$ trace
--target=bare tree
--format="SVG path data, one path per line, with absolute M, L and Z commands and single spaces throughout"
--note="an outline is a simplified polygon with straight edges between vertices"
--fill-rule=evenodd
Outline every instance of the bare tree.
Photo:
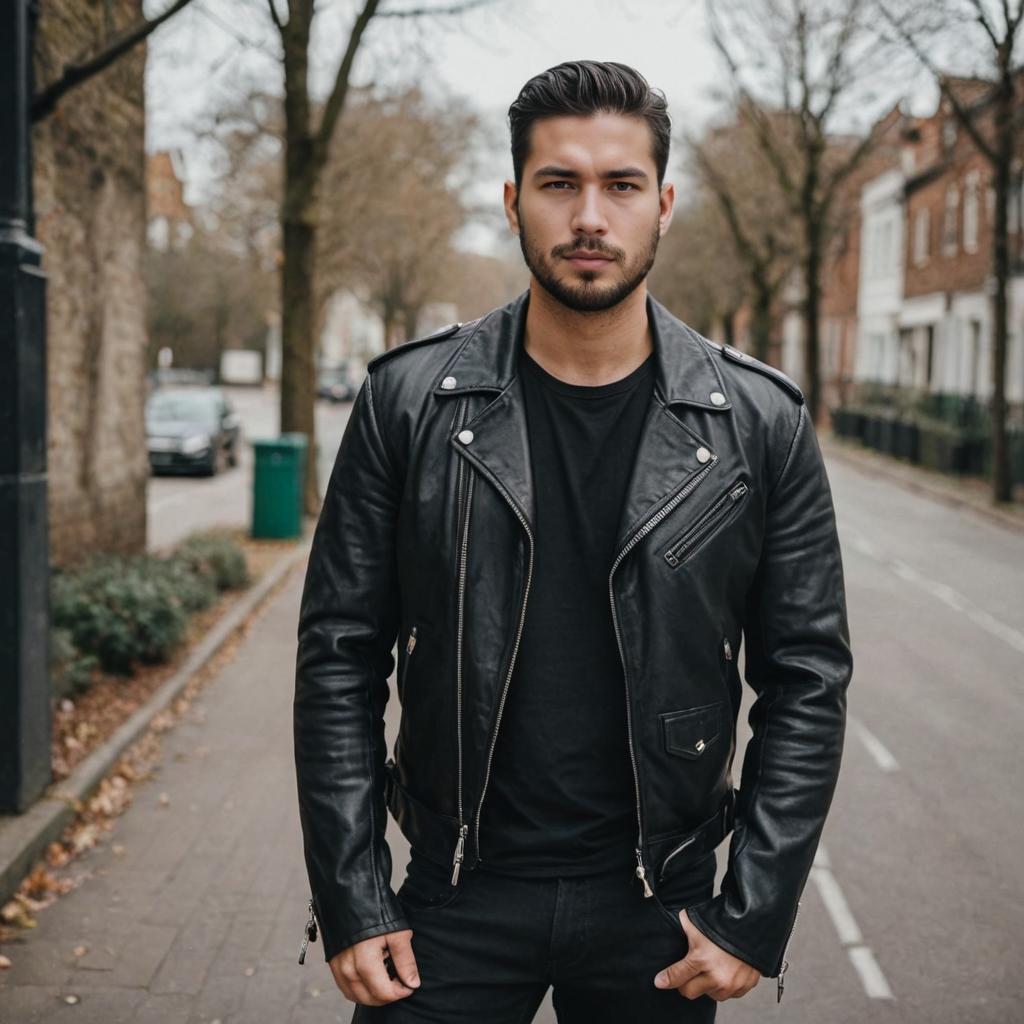
M 434 298 L 446 275 L 452 237 L 469 216 L 457 180 L 471 174 L 478 119 L 463 103 L 450 98 L 443 105 L 428 102 L 419 86 L 382 97 L 364 96 L 348 107 L 323 180 L 323 219 L 318 258 L 320 302 L 341 285 L 357 283 L 365 287 L 385 325 L 385 338 L 388 348 L 414 334 L 421 307 Z
M 876 145 L 879 136 L 872 128 L 847 147 L 832 144 L 841 115 L 876 98 L 865 86 L 892 72 L 892 47 L 870 29 L 868 0 L 740 0 L 726 5 L 707 0 L 706 7 L 711 38 L 729 70 L 736 111 L 750 127 L 787 202 L 789 213 L 801 227 L 805 383 L 810 411 L 817 422 L 821 409 L 819 320 L 823 264 L 834 222 L 835 203 L 841 187 Z
M 773 312 L 781 290 L 794 267 L 800 251 L 799 224 L 789 215 L 787 199 L 780 189 L 760 143 L 759 133 L 749 118 L 736 114 L 729 123 L 713 127 L 700 138 L 687 137 L 687 148 L 694 170 L 705 193 L 717 206 L 720 216 L 716 219 L 718 227 L 730 236 L 734 252 L 746 277 L 752 313 L 752 349 L 756 357 L 767 361 L 773 329 Z
M 284 115 L 283 192 L 281 206 L 282 252 L 281 283 L 282 333 L 281 430 L 306 433 L 310 446 L 303 500 L 306 513 L 316 515 L 320 502 L 315 452 L 315 362 L 317 233 L 321 218 L 320 194 L 324 168 L 338 122 L 348 99 L 353 66 L 368 27 L 375 18 L 457 14 L 481 5 L 489 0 L 467 0 L 451 5 L 381 10 L 381 0 L 366 0 L 354 19 L 326 101 L 318 118 L 309 88 L 311 36 L 317 0 L 287 0 L 287 15 L 280 13 L 276 0 L 266 0 L 269 14 L 280 36 L 284 70 Z
M 932 75 L 949 110 L 991 167 L 995 203 L 992 245 L 994 343 L 991 411 L 992 495 L 994 504 L 1013 500 L 1007 431 L 1006 373 L 1008 350 L 1008 284 L 1010 273 L 1008 210 L 1014 161 L 1019 157 L 1021 120 L 1024 116 L 1021 101 L 1021 66 L 1016 45 L 1024 11 L 1022 0 L 999 0 L 995 4 L 980 0 L 939 0 L 922 11 L 920 5 L 874 0 L 883 22 Z M 973 37 L 986 55 L 987 71 L 982 88 L 965 93 L 956 87 L 962 80 L 941 71 L 931 55 L 936 40 L 956 41 L 957 50 L 968 48 Z
M 161 25 L 187 6 L 193 0 L 173 0 L 161 13 L 151 18 L 141 18 L 130 26 L 114 31 L 108 16 L 106 25 L 108 33 L 103 45 L 97 50 L 84 54 L 63 67 L 60 74 L 54 81 L 37 89 L 33 98 L 31 113 L 33 122 L 39 121 L 54 111 L 60 99 L 73 88 L 104 70 L 146 38 Z

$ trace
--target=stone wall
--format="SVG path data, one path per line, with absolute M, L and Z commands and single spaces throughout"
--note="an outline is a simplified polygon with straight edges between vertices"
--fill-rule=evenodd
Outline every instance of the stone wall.
M 51 558 L 55 564 L 70 564 L 92 551 L 137 551 L 145 548 L 148 465 L 144 427 L 146 327 L 142 271 L 146 225 L 145 166 L 144 44 L 139 46 L 99 75 L 73 89 L 33 132 L 36 235 L 45 247 L 44 266 L 47 273 L 49 518 Z M 107 4 L 62 0 L 41 3 L 35 43 L 36 88 L 59 77 L 62 63 L 100 45 L 112 27 L 121 27 L 141 17 L 141 0 L 111 0 Z

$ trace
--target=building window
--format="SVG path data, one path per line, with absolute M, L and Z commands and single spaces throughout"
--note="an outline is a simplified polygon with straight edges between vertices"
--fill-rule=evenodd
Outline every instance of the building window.
M 929 256 L 930 240 L 930 211 L 928 207 L 923 207 L 917 210 L 914 220 L 913 251 L 913 258 L 915 266 L 922 266 L 926 264 Z
M 969 370 L 969 394 L 976 397 L 980 397 L 981 333 L 982 323 L 976 319 L 972 319 L 970 323 Z
M 963 224 L 963 243 L 965 251 L 972 253 L 978 251 L 979 209 L 979 197 L 978 172 L 974 171 L 967 176 L 964 195 Z
M 950 185 L 946 193 L 943 232 L 943 252 L 945 256 L 950 257 L 956 254 L 957 247 L 959 200 L 959 192 L 956 185 Z

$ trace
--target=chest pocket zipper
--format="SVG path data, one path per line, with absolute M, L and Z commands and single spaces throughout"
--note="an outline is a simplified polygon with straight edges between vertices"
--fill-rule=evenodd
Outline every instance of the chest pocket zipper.
M 714 502 L 710 508 L 665 551 L 664 557 L 670 566 L 676 567 L 702 543 L 711 536 L 749 491 L 749 485 L 741 480 Z

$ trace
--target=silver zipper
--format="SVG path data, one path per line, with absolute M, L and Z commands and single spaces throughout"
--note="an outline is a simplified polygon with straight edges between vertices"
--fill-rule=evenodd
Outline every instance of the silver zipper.
M 687 839 L 668 854 L 662 864 L 658 877 L 659 882 L 663 880 L 669 864 L 674 857 L 685 850 L 695 842 L 698 836 L 694 835 Z
M 465 837 L 468 827 L 463 820 L 463 780 L 462 765 L 463 759 L 462 736 L 462 658 L 464 611 L 464 601 L 470 518 L 472 503 L 474 476 L 470 472 L 466 489 L 466 498 L 462 524 L 463 528 L 460 553 L 458 604 L 457 647 L 457 797 L 459 828 L 459 836 L 453 857 L 453 864 L 451 884 L 457 886 L 464 853 Z M 464 462 L 460 459 L 459 466 L 458 489 L 461 497 L 464 468 Z
M 418 627 L 414 625 L 411 630 L 406 645 L 406 654 L 411 655 L 416 644 L 417 638 L 417 631 Z
M 317 935 L 317 926 L 314 914 L 312 897 L 308 902 L 308 911 L 309 917 L 305 926 L 298 962 L 301 965 L 304 961 L 309 941 L 316 941 Z
M 741 481 L 715 502 L 684 536 L 666 552 L 664 556 L 667 562 L 674 567 L 679 565 L 686 550 L 694 545 L 700 538 L 714 523 L 723 507 L 728 503 L 735 504 L 749 489 L 747 484 Z
M 632 713 L 626 664 L 614 595 L 613 578 L 615 570 L 627 553 L 699 485 L 720 459 L 713 454 L 711 461 L 695 476 L 664 506 L 636 532 L 619 553 L 610 569 L 608 586 L 614 628 L 623 669 L 626 696 L 628 745 L 634 778 L 636 809 L 638 828 L 638 840 L 635 852 L 637 860 L 636 875 L 643 884 L 645 898 L 653 896 L 643 860 L 643 829 L 640 796 L 639 776 L 633 739 Z
M 801 903 L 798 899 L 797 909 L 794 917 L 794 921 L 782 955 L 782 962 L 777 981 L 777 1003 L 780 1003 L 784 990 L 784 977 L 789 965 L 787 957 L 789 948 L 799 915 Z
M 529 556 L 527 576 L 514 645 L 506 678 L 499 703 L 495 725 L 487 758 L 484 780 L 476 812 L 475 831 L 475 841 L 478 860 L 480 848 L 479 833 L 481 811 L 490 776 L 492 760 L 503 710 L 519 647 L 525 620 L 525 613 L 532 580 L 534 557 L 534 539 L 526 519 L 515 502 L 507 493 L 504 487 L 498 485 L 498 489 L 519 519 L 529 539 Z

